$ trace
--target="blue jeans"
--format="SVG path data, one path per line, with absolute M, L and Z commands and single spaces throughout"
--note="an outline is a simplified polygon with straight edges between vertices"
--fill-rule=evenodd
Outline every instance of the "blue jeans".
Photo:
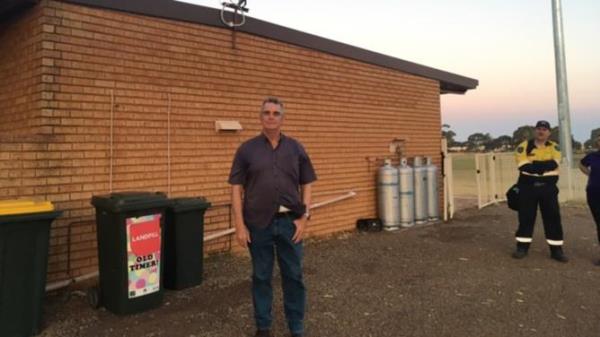
M 256 325 L 259 330 L 270 329 L 272 324 L 272 303 L 273 299 L 272 278 L 275 255 L 281 272 L 285 314 L 290 332 L 302 334 L 304 329 L 303 324 L 306 299 L 306 289 L 304 285 L 302 269 L 303 247 L 302 242 L 296 244 L 292 240 L 296 228 L 292 218 L 287 216 L 274 219 L 267 227 L 262 229 L 254 228 L 249 229 L 251 240 L 249 248 L 252 259 L 252 291 Z

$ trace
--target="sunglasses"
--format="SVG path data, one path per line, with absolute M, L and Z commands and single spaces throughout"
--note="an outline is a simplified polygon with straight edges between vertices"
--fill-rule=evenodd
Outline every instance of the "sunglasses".
M 268 111 L 264 110 L 266 111 L 262 111 L 262 116 L 265 117 L 271 116 L 276 117 L 281 117 L 282 115 L 283 114 L 279 111 L 275 111 L 271 112 L 272 111 Z

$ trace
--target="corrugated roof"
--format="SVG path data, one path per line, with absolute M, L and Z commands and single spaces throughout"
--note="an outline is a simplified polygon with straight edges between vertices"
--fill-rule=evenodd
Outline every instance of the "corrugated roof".
M 245 24 L 235 30 L 247 33 L 303 47 L 350 59 L 380 66 L 439 81 L 441 93 L 464 93 L 478 86 L 478 80 L 411 62 L 364 49 L 282 26 L 253 18 L 247 17 Z M 169 0 L 60 0 L 69 3 L 120 11 L 136 14 L 226 28 L 220 18 L 220 9 L 216 9 L 192 4 Z M 15 5 L 34 2 L 37 0 L 4 0 Z M 10 7 L 0 6 L 0 18 L 4 8 L 10 9 Z

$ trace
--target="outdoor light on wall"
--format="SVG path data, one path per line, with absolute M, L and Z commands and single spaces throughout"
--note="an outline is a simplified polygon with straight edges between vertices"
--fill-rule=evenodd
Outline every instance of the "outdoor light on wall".
M 215 131 L 217 132 L 221 132 L 234 133 L 243 130 L 243 128 L 240 122 L 236 121 L 225 121 L 217 120 L 219 121 L 215 121 Z
M 238 27 L 244 25 L 246 20 L 246 13 L 250 10 L 246 6 L 247 0 L 241 0 L 237 1 L 237 3 L 233 0 L 229 0 L 229 2 L 223 2 L 222 5 L 221 16 L 221 20 L 226 26 L 231 27 Z M 225 18 L 225 13 L 228 12 L 232 14 L 232 20 L 230 21 Z M 237 20 L 238 16 L 241 16 L 240 21 Z
M 223 2 L 221 12 L 221 20 L 223 24 L 231 28 L 232 36 L 232 48 L 236 50 L 236 28 L 244 25 L 246 21 L 246 14 L 249 10 L 246 6 L 247 0 L 233 0 L 229 0 L 229 2 Z M 232 20 L 226 20 L 226 13 L 228 13 Z M 240 18 L 238 21 L 238 16 Z

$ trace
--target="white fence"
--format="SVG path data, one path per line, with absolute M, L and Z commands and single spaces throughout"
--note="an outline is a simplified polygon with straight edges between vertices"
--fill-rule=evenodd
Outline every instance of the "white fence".
M 450 214 L 454 213 L 455 199 L 470 200 L 479 208 L 505 201 L 505 193 L 518 179 L 518 170 L 513 153 L 479 153 L 475 154 L 457 153 L 448 154 L 444 167 L 448 169 L 445 179 L 447 183 L 446 194 Z M 560 191 L 559 198 L 560 202 L 585 200 L 585 187 L 588 179 L 576 168 L 571 169 L 573 183 L 571 192 L 568 187 L 568 173 L 566 165 L 562 164 L 560 170 L 559 187 Z
M 476 172 L 478 191 L 478 207 L 482 208 L 488 205 L 500 202 L 506 200 L 505 195 L 506 191 L 515 183 L 518 177 L 518 170 L 513 153 L 485 153 L 475 155 Z M 585 188 L 587 181 L 587 177 L 580 172 L 578 168 L 572 168 L 571 173 L 573 182 L 571 191 L 569 190 L 568 177 L 569 172 L 565 163 L 560 166 L 560 177 L 558 185 L 560 190 L 559 197 L 560 202 L 585 200 Z

